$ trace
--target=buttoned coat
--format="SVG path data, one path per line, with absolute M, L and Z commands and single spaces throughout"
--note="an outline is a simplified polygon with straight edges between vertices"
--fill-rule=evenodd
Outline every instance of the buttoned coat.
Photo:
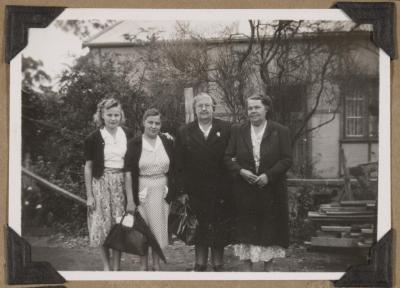
M 224 164 L 224 155 L 230 136 L 230 123 L 224 121 L 219 119 L 213 119 L 212 123 L 212 127 L 206 140 L 197 121 L 192 122 L 180 128 L 177 135 L 176 142 L 176 157 L 177 177 L 181 193 L 189 195 L 189 202 L 190 206 L 195 213 L 199 221 L 199 227 L 196 239 L 196 244 L 211 246 L 223 246 L 229 243 L 231 237 L 228 230 L 232 227 L 229 222 L 231 218 L 233 202 L 230 196 L 231 188 L 229 181 L 229 174 Z
M 233 178 L 233 193 L 237 215 L 236 220 L 236 227 L 235 240 L 239 243 L 244 243 L 265 246 L 278 245 L 283 247 L 287 247 L 289 243 L 289 226 L 288 203 L 286 180 L 286 172 L 290 168 L 292 163 L 291 142 L 289 129 L 269 119 L 262 139 L 260 150 L 260 165 L 257 173 L 253 153 L 253 148 L 251 138 L 251 126 L 249 122 L 232 126 L 232 134 L 225 155 L 225 162 Z M 265 173 L 268 178 L 268 184 L 261 188 L 254 184 L 250 184 L 241 177 L 240 173 L 240 169 L 247 169 L 258 175 Z

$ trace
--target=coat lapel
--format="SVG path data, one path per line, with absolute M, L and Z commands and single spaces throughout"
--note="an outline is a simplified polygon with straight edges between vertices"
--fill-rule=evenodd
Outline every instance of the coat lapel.
M 204 146 L 206 145 L 206 141 L 204 138 L 204 136 L 199 127 L 197 121 L 193 121 L 195 122 L 190 123 L 188 128 L 189 135 L 193 140 L 193 141 L 202 146 Z
M 274 129 L 274 126 L 273 121 L 267 121 L 267 125 L 262 138 L 262 142 L 266 141 L 264 140 L 270 137 Z M 261 144 L 262 146 L 262 143 Z
M 253 151 L 251 137 L 251 129 L 250 124 L 248 121 L 246 124 L 242 126 L 242 134 L 245 142 L 248 149 L 251 154 L 252 155 L 253 155 Z
M 206 141 L 209 144 L 207 145 L 212 145 L 214 142 L 220 138 L 220 134 L 218 137 L 217 133 L 219 132 L 220 133 L 221 131 L 220 126 L 217 121 L 213 120 L 212 127 L 209 133 L 208 137 Z
M 273 121 L 268 121 L 267 124 L 262 140 L 260 150 L 261 159 L 260 160 L 260 166 L 261 168 L 264 164 L 264 161 L 266 161 L 265 157 L 263 157 L 263 156 L 269 148 L 269 144 L 270 144 L 269 140 L 271 136 L 275 130 L 275 125 Z

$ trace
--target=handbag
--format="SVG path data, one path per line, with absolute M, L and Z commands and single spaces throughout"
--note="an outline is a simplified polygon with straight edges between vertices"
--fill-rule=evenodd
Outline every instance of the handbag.
M 143 256 L 147 254 L 148 245 L 147 244 L 147 237 L 136 229 L 129 227 L 123 226 L 122 223 L 127 213 L 125 213 L 119 223 L 115 224 L 111 229 L 105 240 L 103 245 L 104 247 L 136 255 Z
M 173 201 L 171 205 L 171 210 L 168 221 L 169 223 L 169 229 L 171 233 L 176 235 L 177 237 L 188 245 L 194 245 L 197 231 L 198 227 L 198 221 L 196 217 L 192 211 L 187 203 L 183 204 L 178 201 Z

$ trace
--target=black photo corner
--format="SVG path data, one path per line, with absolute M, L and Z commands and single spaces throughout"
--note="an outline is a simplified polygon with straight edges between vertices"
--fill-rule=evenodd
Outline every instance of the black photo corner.
M 31 257 L 31 251 L 29 243 L 20 236 L 12 229 L 8 225 L 6 229 L 7 245 L 7 284 L 60 284 L 65 283 L 65 279 L 47 262 L 35 262 Z M 395 4 L 391 2 L 337 2 L 332 8 L 343 10 L 353 21 L 359 24 L 373 24 L 371 39 L 377 46 L 381 48 L 394 60 L 397 56 L 395 37 Z M 391 230 L 371 248 L 368 264 L 350 267 L 340 280 L 334 281 L 335 287 L 390 287 L 392 283 L 392 259 L 394 231 Z M 64 11 L 63 7 L 6 6 L 5 62 L 9 63 L 28 43 L 28 28 L 43 28 L 47 26 L 59 15 Z

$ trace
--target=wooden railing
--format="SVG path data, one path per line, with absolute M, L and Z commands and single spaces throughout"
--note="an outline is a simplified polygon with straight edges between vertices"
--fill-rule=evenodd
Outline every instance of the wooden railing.
M 25 168 L 22 167 L 22 173 L 25 175 L 30 177 L 51 190 L 66 197 L 78 202 L 79 203 L 86 206 L 86 200 L 54 184 L 39 176 Z
M 78 202 L 79 203 L 86 206 L 86 200 L 58 186 L 41 177 L 25 168 L 22 168 L 22 173 L 27 176 L 28 176 L 37 181 L 51 190 L 59 194 Z M 339 178 L 337 179 L 301 179 L 291 178 L 287 180 L 288 186 L 295 186 L 312 184 L 315 185 L 333 185 L 337 186 L 344 185 L 344 179 Z M 351 179 L 351 182 L 357 182 L 357 179 Z

